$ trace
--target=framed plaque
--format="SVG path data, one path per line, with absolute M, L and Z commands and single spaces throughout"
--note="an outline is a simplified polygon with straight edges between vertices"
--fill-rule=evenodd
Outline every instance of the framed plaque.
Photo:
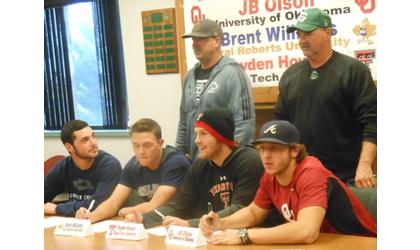
M 163 9 L 147 11 L 142 11 L 142 17 L 143 31 L 145 55 L 146 73 L 149 74 L 172 73 L 178 73 L 179 71 L 178 53 L 176 25 L 175 8 L 169 8 L 167 9 Z

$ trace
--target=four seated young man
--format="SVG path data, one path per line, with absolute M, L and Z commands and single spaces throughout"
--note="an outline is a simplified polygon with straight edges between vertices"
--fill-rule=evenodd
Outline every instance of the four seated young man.
M 70 204 L 81 204 L 76 214 L 77 218 L 89 219 L 94 222 L 113 217 L 118 213 L 128 221 L 144 223 L 147 228 L 161 224 L 165 226 L 175 225 L 199 227 L 211 244 L 272 244 L 313 243 L 318 238 L 319 232 L 337 233 L 377 237 L 377 229 L 376 220 L 348 187 L 316 158 L 308 155 L 305 145 L 301 144 L 299 132 L 295 126 L 287 121 L 277 120 L 266 123 L 261 129 L 258 139 L 253 142 L 257 151 L 249 147 L 236 145 L 233 139 L 234 125 L 231 110 L 222 108 L 216 108 L 205 111 L 196 122 L 196 142 L 200 151 L 199 159 L 195 161 L 192 167 L 186 157 L 169 146 L 162 148 L 160 126 L 152 119 L 142 119 L 133 125 L 130 133 L 135 155 L 124 169 L 120 182 L 108 200 L 101 199 L 92 213 L 86 208 L 90 201 L 70 201 Z M 86 157 L 91 152 L 90 163 L 97 164 L 96 158 L 100 155 L 93 132 L 87 124 L 82 121 L 72 121 L 63 128 L 63 141 L 71 156 L 52 171 L 45 179 L 45 195 L 49 200 L 58 189 L 53 187 L 53 176 L 60 176 L 65 162 L 69 161 L 78 166 L 83 152 L 81 145 L 86 144 Z M 134 207 L 121 208 L 133 189 L 143 190 L 147 187 L 154 187 L 149 200 Z M 273 205 L 283 217 L 284 221 L 275 226 L 268 228 L 259 227 L 269 215 Z M 156 208 L 168 216 L 162 219 L 152 210 Z M 213 204 L 215 212 L 206 213 L 208 202 Z M 120 172 L 118 162 L 109 157 L 114 163 L 118 176 Z M 53 214 L 47 208 L 53 204 L 45 203 L 45 214 Z M 73 139 L 68 143 L 64 136 L 67 132 Z M 75 211 L 63 211 L 63 215 L 71 216 Z M 175 180 L 174 185 L 166 183 L 170 180 Z M 62 211 L 55 205 L 54 212 Z M 68 207 L 66 203 L 60 206 Z

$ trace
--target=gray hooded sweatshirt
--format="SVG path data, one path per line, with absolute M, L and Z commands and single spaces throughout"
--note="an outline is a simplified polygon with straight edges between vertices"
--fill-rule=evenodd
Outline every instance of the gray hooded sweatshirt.
M 184 86 L 180 109 L 180 117 L 177 134 L 176 146 L 192 157 L 192 161 L 196 159 L 198 155 L 198 149 L 195 143 L 195 136 L 194 128 L 198 115 L 210 108 L 221 107 L 229 108 L 232 112 L 235 123 L 235 140 L 243 145 L 248 144 L 253 140 L 255 133 L 255 109 L 251 89 L 251 83 L 249 78 L 239 63 L 233 59 L 228 57 L 223 57 L 210 73 L 208 81 L 201 95 L 199 102 L 196 101 L 196 85 L 195 72 L 196 68 L 202 66 L 198 62 L 193 68 L 189 70 L 184 82 Z

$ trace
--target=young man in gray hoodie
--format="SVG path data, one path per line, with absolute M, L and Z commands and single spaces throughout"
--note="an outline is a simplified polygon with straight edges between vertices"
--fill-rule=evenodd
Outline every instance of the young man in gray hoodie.
M 254 103 L 251 91 L 251 84 L 249 79 L 241 65 L 232 58 L 224 57 L 221 50 L 223 39 L 223 32 L 220 26 L 215 22 L 208 19 L 204 19 L 194 25 L 191 33 L 183 35 L 182 38 L 193 38 L 193 51 L 199 62 L 188 72 L 184 82 L 184 86 L 180 109 L 180 117 L 177 134 L 176 146 L 190 156 L 192 160 L 196 159 L 198 154 L 198 150 L 194 141 L 195 137 L 194 129 L 195 123 L 199 114 L 210 108 L 223 107 L 230 109 L 233 115 L 235 124 L 235 128 L 234 136 L 236 141 L 243 145 L 248 144 L 253 140 L 255 132 L 255 112 Z

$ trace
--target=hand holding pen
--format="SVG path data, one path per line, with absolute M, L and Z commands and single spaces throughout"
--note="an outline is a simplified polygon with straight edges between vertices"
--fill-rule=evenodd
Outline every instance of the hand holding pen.
M 160 216 L 163 221 L 165 217 L 159 210 L 155 209 L 154 212 Z
M 217 230 L 220 223 L 220 218 L 218 214 L 214 212 L 212 206 L 211 202 L 208 202 L 208 209 L 209 213 L 207 215 L 203 215 L 200 220 L 199 226 L 204 236 L 211 236 L 213 233 L 216 228 Z
M 162 220 L 162 225 L 166 228 L 168 228 L 170 225 L 185 226 L 187 227 L 190 226 L 188 221 L 177 217 L 170 216 L 166 216 L 162 214 L 159 210 L 155 209 L 154 212 L 160 216 Z
M 90 219 L 91 215 L 91 211 L 95 203 L 95 201 L 93 198 L 88 208 L 82 207 L 77 210 L 75 216 L 78 219 Z
M 212 203 L 210 202 L 208 202 L 208 215 L 213 212 Z M 214 227 L 213 226 L 213 222 L 211 217 L 208 218 L 210 228 Z

